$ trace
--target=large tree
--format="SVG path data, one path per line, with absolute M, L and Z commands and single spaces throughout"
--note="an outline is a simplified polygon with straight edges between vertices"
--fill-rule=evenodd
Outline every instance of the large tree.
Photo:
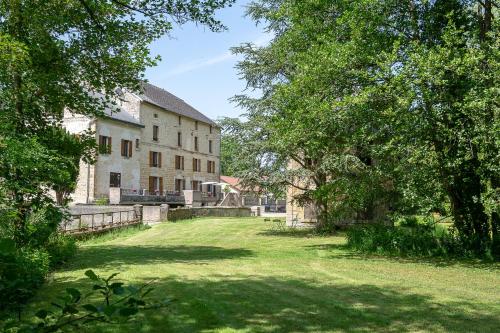
M 62 187 L 61 180 L 73 172 L 74 158 L 60 152 L 63 145 L 42 139 L 55 127 L 60 127 L 64 110 L 89 115 L 101 115 L 104 107 L 112 105 L 119 89 L 138 90 L 146 68 L 155 64 L 159 58 L 151 55 L 149 49 L 151 42 L 168 33 L 175 24 L 182 24 L 190 21 L 202 24 L 215 31 L 225 28 L 214 16 L 216 10 L 230 4 L 235 0 L 8 0 L 0 2 L 0 147 L 0 155 L 7 157 L 0 160 L 0 178 L 17 213 L 15 217 L 17 227 L 20 232 L 24 230 L 30 214 L 40 202 L 51 203 L 46 189 Z M 62 140 L 66 136 L 52 136 Z
M 471 249 L 484 254 L 497 233 L 499 154 L 498 121 L 498 26 L 491 1 L 381 1 L 377 0 L 355 1 L 346 0 L 322 1 L 275 0 L 255 2 L 248 11 L 255 20 L 263 22 L 276 37 L 266 48 L 245 44 L 235 49 L 246 58 L 238 65 L 249 86 L 262 91 L 262 98 L 239 96 L 235 99 L 248 109 L 248 122 L 260 136 L 258 145 L 247 145 L 257 149 L 243 151 L 243 158 L 265 157 L 280 167 L 267 168 L 275 179 L 304 190 L 300 199 L 314 202 L 320 209 L 320 219 L 324 224 L 337 220 L 328 218 L 333 214 L 343 219 L 349 216 L 372 217 L 381 204 L 398 213 L 424 213 L 441 208 L 446 201 L 451 203 L 451 212 L 460 235 L 469 240 Z M 286 167 L 290 160 L 299 168 L 291 169 Z

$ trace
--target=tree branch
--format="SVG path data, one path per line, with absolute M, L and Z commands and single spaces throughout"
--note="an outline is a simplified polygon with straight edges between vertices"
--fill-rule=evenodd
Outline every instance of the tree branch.
M 84 8 L 89 15 L 91 19 L 96 25 L 101 32 L 104 32 L 104 30 L 103 26 L 102 26 L 92 10 L 85 1 L 86 0 L 78 0 Z

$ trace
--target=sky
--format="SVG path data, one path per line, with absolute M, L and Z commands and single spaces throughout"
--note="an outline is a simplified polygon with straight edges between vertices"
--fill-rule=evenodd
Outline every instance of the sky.
M 160 55 L 162 59 L 158 66 L 146 70 L 146 77 L 150 83 L 165 89 L 185 101 L 210 118 L 215 120 L 220 117 L 239 117 L 244 111 L 227 99 L 235 95 L 244 92 L 246 85 L 245 81 L 238 78 L 238 71 L 234 68 L 240 56 L 231 55 L 230 48 L 246 42 L 252 42 L 258 45 L 264 45 L 269 42 L 270 36 L 264 32 L 262 26 L 258 26 L 249 18 L 245 17 L 245 6 L 251 1 L 247 0 L 238 0 L 232 7 L 223 9 L 217 12 L 216 16 L 229 29 L 215 34 L 205 27 L 191 23 L 181 26 L 176 26 L 170 36 L 166 36 L 151 45 L 151 51 L 153 55 Z

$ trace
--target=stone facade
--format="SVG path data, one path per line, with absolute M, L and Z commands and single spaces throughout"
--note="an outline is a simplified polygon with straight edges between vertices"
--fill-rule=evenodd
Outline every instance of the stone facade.
M 286 212 L 286 221 L 287 225 L 295 225 L 296 223 L 303 224 L 309 224 L 316 223 L 317 221 L 315 210 L 315 207 L 312 205 L 303 206 L 298 204 L 295 199 L 299 195 L 304 192 L 303 191 L 293 186 L 288 186 L 287 189 Z M 294 181 L 297 185 L 301 187 L 312 188 L 314 186 L 310 180 L 306 179 L 295 179 Z M 288 168 L 293 169 L 299 167 L 297 163 L 291 161 L 288 166 Z
M 120 100 L 118 110 L 106 110 L 106 117 L 94 119 L 67 112 L 64 119 L 64 126 L 72 133 L 79 133 L 89 129 L 94 131 L 97 144 L 102 143 L 102 137 L 111 138 L 111 148 L 107 151 L 101 150 L 94 165 L 80 164 L 80 173 L 76 190 L 72 198 L 74 203 L 91 203 L 102 197 L 109 198 L 110 188 L 117 186 L 132 193 L 169 192 L 195 189 L 204 192 L 215 192 L 215 187 L 201 184 L 205 182 L 219 182 L 220 152 L 220 131 L 216 124 L 181 100 L 165 91 L 150 85 L 146 85 L 157 94 L 151 97 L 147 95 L 124 93 Z M 172 109 L 160 106 L 153 98 L 163 98 L 160 102 L 173 100 Z M 176 163 L 176 156 L 183 158 L 183 163 Z M 126 140 L 125 147 L 122 140 Z

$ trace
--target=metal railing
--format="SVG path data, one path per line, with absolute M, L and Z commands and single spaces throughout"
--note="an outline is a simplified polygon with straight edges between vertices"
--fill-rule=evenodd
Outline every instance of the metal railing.
M 80 214 L 71 214 L 68 219 L 64 220 L 60 228 L 63 233 L 73 234 L 88 233 L 110 229 L 128 225 L 136 224 L 141 222 L 141 218 L 140 213 L 133 209 L 127 210 L 104 212 L 100 212 Z

